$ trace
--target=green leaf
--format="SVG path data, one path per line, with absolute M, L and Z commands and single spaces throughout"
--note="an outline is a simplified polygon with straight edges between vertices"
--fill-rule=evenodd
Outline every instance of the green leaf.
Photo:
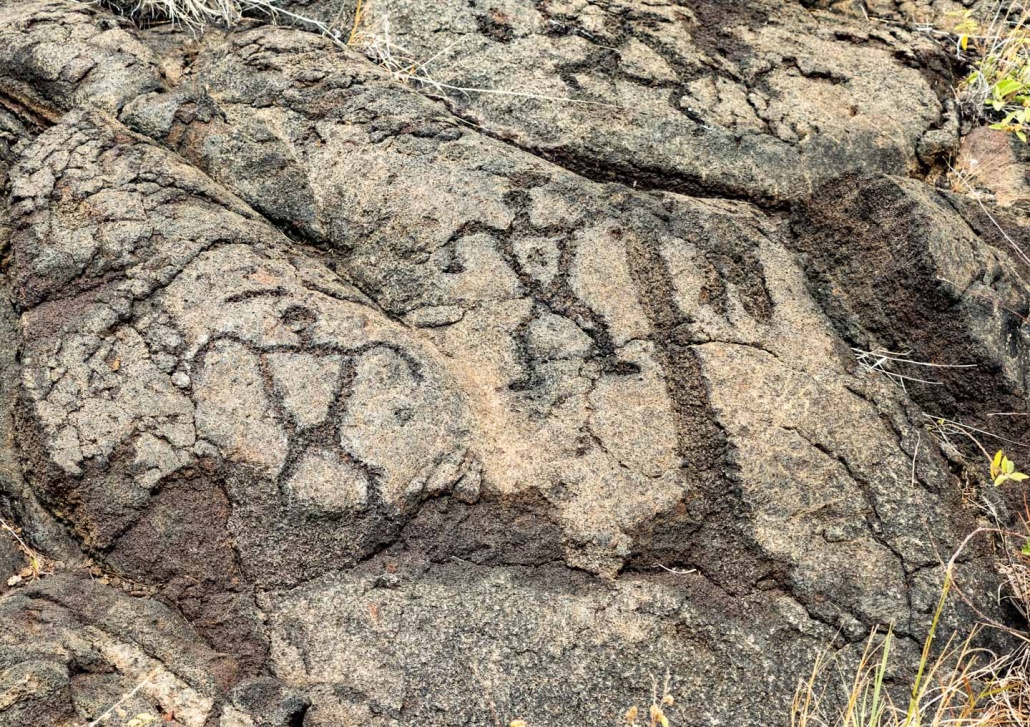
M 1023 84 L 1016 80 L 1008 77 L 1000 80 L 995 87 L 995 97 L 1006 98 L 1022 89 Z
M 1030 537 L 1028 537 L 1023 546 L 1021 552 L 1023 555 L 1030 556 Z

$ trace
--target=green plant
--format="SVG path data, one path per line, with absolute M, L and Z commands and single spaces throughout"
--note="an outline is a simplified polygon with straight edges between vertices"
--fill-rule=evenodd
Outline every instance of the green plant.
M 972 11 L 965 11 L 955 29 L 960 53 L 968 52 L 973 60 L 972 69 L 960 88 L 960 97 L 968 112 L 977 117 L 986 117 L 992 128 L 1012 132 L 1025 143 L 1030 126 L 1030 4 L 1025 0 L 1016 0 L 1007 4 L 996 0 L 990 7 L 989 22 L 981 23 L 974 19 Z
M 991 462 L 990 467 L 990 476 L 995 486 L 1000 486 L 1006 482 L 1011 481 L 1019 482 L 1030 478 L 1029 476 L 1015 469 L 1016 465 L 1005 455 L 1003 450 L 998 450 Z M 1021 555 L 1030 557 L 1030 535 L 1028 535 L 1020 551 Z M 1028 532 L 1030 532 L 1030 523 L 1028 523 Z
M 879 626 L 872 629 L 856 668 L 847 682 L 844 703 L 822 708 L 833 700 L 826 699 L 825 673 L 838 656 L 818 658 L 808 679 L 800 683 L 792 704 L 791 727 L 1010 727 L 1030 725 L 1030 637 L 988 619 L 988 624 L 1020 637 L 1021 643 L 1012 654 L 998 656 L 974 646 L 980 628 L 978 624 L 963 640 L 952 634 L 942 646 L 935 646 L 942 613 L 953 589 L 970 605 L 955 584 L 954 573 L 961 554 L 974 537 L 985 534 L 998 539 L 1006 559 L 997 566 L 1010 585 L 1008 598 L 1025 617 L 1030 617 L 1030 536 L 1030 505 L 1022 534 L 994 528 L 980 527 L 968 535 L 943 568 L 944 578 L 941 594 L 920 654 L 919 662 L 904 703 L 895 703 L 892 693 L 897 694 L 897 685 L 889 683 L 888 668 L 891 662 L 894 633 L 890 626 L 881 637 Z M 939 426 L 952 425 L 954 431 L 968 436 L 988 458 L 990 475 L 995 486 L 1029 479 L 1001 449 L 991 458 L 967 428 L 949 420 L 938 419 Z M 1017 552 L 1014 545 L 1022 539 L 1024 546 Z
M 1027 724 L 1027 681 L 1025 677 L 1025 661 L 1022 653 L 999 657 L 973 646 L 978 632 L 975 628 L 965 639 L 949 638 L 940 649 L 935 647 L 941 615 L 953 585 L 953 562 L 945 566 L 945 583 L 927 636 L 924 641 L 915 676 L 904 691 L 908 698 L 899 703 L 894 700 L 900 686 L 890 680 L 889 670 L 894 654 L 894 634 L 891 628 L 882 633 L 877 627 L 872 630 L 857 665 L 850 677 L 846 677 L 843 704 L 828 698 L 830 666 L 838 663 L 838 656 L 818 658 L 807 680 L 800 682 L 792 704 L 791 727 L 978 727 L 1001 727 Z
M 991 463 L 990 468 L 990 474 L 995 486 L 999 486 L 1008 481 L 1022 481 L 1028 479 L 1029 476 L 1021 472 L 1015 470 L 1015 464 L 1004 454 L 1003 450 L 998 450 Z

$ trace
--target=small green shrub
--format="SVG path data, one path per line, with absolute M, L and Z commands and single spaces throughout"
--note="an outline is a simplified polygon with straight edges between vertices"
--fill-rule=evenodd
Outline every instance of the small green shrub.
M 1030 131 L 1030 1 L 1016 0 L 1004 5 L 999 0 L 989 5 L 986 15 L 990 18 L 984 23 L 976 19 L 972 10 L 965 11 L 955 29 L 959 54 L 965 54 L 972 63 L 972 69 L 960 88 L 959 95 L 966 112 L 972 116 L 991 122 L 989 127 L 1010 132 L 1025 142 Z

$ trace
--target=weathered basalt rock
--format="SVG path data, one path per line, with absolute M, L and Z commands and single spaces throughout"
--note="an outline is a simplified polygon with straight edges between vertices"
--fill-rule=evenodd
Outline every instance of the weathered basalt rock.
M 162 88 L 161 74 L 155 63 L 155 54 L 119 21 L 86 5 L 77 6 L 62 2 L 20 2 L 16 1 L 5 5 L 5 26 L 0 32 L 0 67 L 5 69 L 0 86 L 5 103 L 31 123 L 40 124 L 57 120 L 62 112 L 85 105 L 113 113 L 139 94 Z
M 940 592 L 939 562 L 976 526 L 975 484 L 956 477 L 962 454 L 939 446 L 925 429 L 927 413 L 983 425 L 988 412 L 1024 408 L 1026 264 L 968 204 L 900 174 L 934 164 L 927 135 L 948 146 L 956 131 L 934 88 L 944 78 L 923 41 L 788 4 L 755 4 L 715 30 L 712 6 L 450 6 L 428 10 L 382 0 L 369 4 L 372 20 L 390 14 L 398 38 L 415 54 L 462 32 L 470 48 L 442 58 L 438 78 L 454 85 L 535 83 L 540 94 L 619 98 L 626 109 L 479 95 L 436 101 L 355 53 L 302 30 L 255 26 L 230 33 L 139 32 L 97 9 L 25 1 L 0 9 L 0 89 L 10 101 L 0 139 L 5 181 L 2 336 L 13 339 L 1 383 L 0 496 L 36 546 L 62 559 L 62 573 L 3 596 L 0 609 L 29 624 L 43 602 L 62 636 L 15 634 L 0 659 L 0 725 L 92 719 L 153 667 L 172 674 L 162 694 L 140 690 L 131 709 L 170 712 L 183 725 L 491 724 L 519 717 L 534 725 L 610 722 L 647 695 L 651 677 L 669 670 L 677 689 L 708 695 L 681 708 L 684 724 L 767 724 L 782 720 L 796 681 L 829 643 L 850 654 L 875 624 L 894 623 L 903 673 L 913 662 Z M 941 370 L 939 383 L 902 388 L 860 370 L 851 348 L 912 351 L 913 358 L 977 366 Z M 973 609 L 1000 620 L 990 555 L 975 543 L 965 555 L 961 579 L 969 602 L 947 610 L 946 627 L 968 627 Z M 85 558 L 105 582 L 153 594 L 141 599 L 81 578 Z M 1004 221 L 1019 241 L 1030 227 L 1012 213 Z M 1003 436 L 1024 437 L 1018 420 L 1008 420 Z M 873 84 L 896 86 L 888 105 Z
M 178 590 L 177 599 L 209 601 L 216 610 L 227 604 L 204 589 L 207 581 L 236 592 L 241 582 L 266 585 L 307 579 L 327 567 L 352 564 L 386 543 L 421 500 L 450 491 L 458 481 L 473 498 L 478 494 L 478 467 L 467 443 L 469 423 L 463 400 L 432 351 L 312 259 L 291 262 L 277 233 L 240 203 L 183 162 L 95 113 L 71 116 L 39 138 L 35 153 L 12 174 L 14 257 L 12 269 L 22 307 L 24 427 L 37 493 L 71 519 L 82 542 L 134 577 L 150 577 Z M 235 622 L 219 632 L 242 628 Z
M 123 703 L 127 718 L 142 713 L 174 715 L 178 725 L 204 725 L 218 694 L 239 677 L 236 661 L 211 649 L 181 617 L 154 600 L 134 598 L 85 579 L 61 574 L 9 593 L 0 603 L 4 627 L 0 639 L 0 706 L 3 725 L 73 726 L 99 716 L 121 696 L 132 692 L 132 697 Z
M 816 185 L 845 171 L 905 173 L 919 163 L 916 152 L 926 134 L 937 134 L 945 147 L 957 144 L 957 121 L 949 107 L 950 83 L 938 50 L 924 39 L 894 29 L 812 11 L 792 2 L 649 3 L 625 2 L 448 2 L 432 5 L 406 0 L 376 0 L 364 4 L 368 33 L 382 46 L 389 38 L 393 54 L 427 64 L 421 74 L 446 87 L 486 90 L 448 94 L 453 111 L 505 140 L 591 177 L 694 194 L 740 197 L 776 202 L 810 194 Z M 425 90 L 439 92 L 429 81 Z

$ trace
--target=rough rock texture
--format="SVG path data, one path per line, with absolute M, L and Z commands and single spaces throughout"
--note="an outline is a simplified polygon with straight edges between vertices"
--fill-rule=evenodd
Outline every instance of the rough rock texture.
M 0 510 L 20 522 L 34 546 L 63 563 L 59 573 L 0 597 L 9 631 L 0 642 L 0 725 L 79 724 L 95 717 L 156 670 L 116 720 L 146 711 L 191 726 L 458 724 L 606 724 L 648 697 L 652 677 L 668 672 L 681 699 L 681 724 L 780 724 L 797 680 L 828 645 L 850 655 L 874 624 L 893 623 L 900 638 L 899 680 L 912 665 L 940 592 L 940 563 L 976 525 L 984 465 L 926 431 L 927 417 L 956 419 L 1016 441 L 1026 434 L 1020 419 L 987 416 L 1026 409 L 1028 260 L 1018 251 L 1030 228 L 1018 206 L 1002 216 L 1006 239 L 975 204 L 920 181 L 958 142 L 943 56 L 919 37 L 789 3 L 663 5 L 634 3 L 421 4 L 374 0 L 364 34 L 373 36 L 388 15 L 396 41 L 421 58 L 458 43 L 430 66 L 438 82 L 616 103 L 615 107 L 457 91 L 402 83 L 362 55 L 300 30 L 255 26 L 196 38 L 168 29 L 136 30 L 103 11 L 63 2 L 15 2 L 0 9 L 0 170 L 4 171 L 1 351 Z M 915 360 L 964 365 L 905 386 L 862 370 L 852 349 L 906 351 Z M 965 552 L 960 582 L 973 608 L 1000 620 L 989 548 L 977 541 Z M 947 611 L 946 628 L 969 628 L 973 613 L 963 604 Z M 914 364 L 893 363 L 891 372 L 924 379 Z
M 0 541 L 0 590 L 8 590 L 7 581 L 20 572 L 27 564 L 25 559 L 14 540 L 10 535 L 5 533 L 5 535 Z
M 99 17 L 87 8 L 78 8 L 61 3 L 15 3 L 5 5 L 3 43 L 0 47 L 0 65 L 7 70 L 0 81 L 0 90 L 5 100 L 4 105 L 31 122 L 55 121 L 63 111 L 83 105 L 92 106 L 112 113 L 116 112 L 129 100 L 142 93 L 163 87 L 151 50 L 113 17 Z
M 821 182 L 844 171 L 906 173 L 919 165 L 917 152 L 936 153 L 957 143 L 957 120 L 944 100 L 951 96 L 948 80 L 935 74 L 947 66 L 938 50 L 924 39 L 885 27 L 817 14 L 794 2 L 671 3 L 555 1 L 539 3 L 458 1 L 429 4 L 399 0 L 372 0 L 366 7 L 373 36 L 388 22 L 390 39 L 417 61 L 433 59 L 426 71 L 435 81 L 457 87 L 535 94 L 581 102 L 567 103 L 490 93 L 457 94 L 449 104 L 456 114 L 488 129 L 491 134 L 587 176 L 688 193 L 751 198 L 773 202 L 807 195 Z
M 82 717 L 96 717 L 142 682 L 143 686 L 123 707 L 129 717 L 142 713 L 174 714 L 179 725 L 203 725 L 217 695 L 238 678 L 233 658 L 213 651 L 182 618 L 155 600 L 131 598 L 82 578 L 57 575 L 11 593 L 0 602 L 4 628 L 0 636 L 0 708 L 4 724 L 46 727 L 82 724 Z
M 264 586 L 306 580 L 329 568 L 352 564 L 388 542 L 421 501 L 455 488 L 473 499 L 478 493 L 478 465 L 468 446 L 469 412 L 434 351 L 317 263 L 285 254 L 285 239 L 193 168 L 95 113 L 72 115 L 38 139 L 35 155 L 15 171 L 12 182 L 14 237 L 12 273 L 22 307 L 24 420 L 21 429 L 30 446 L 31 476 L 45 502 L 70 518 L 81 541 L 129 576 L 159 583 L 209 624 L 220 647 L 242 639 L 250 611 L 233 596 L 244 583 Z

